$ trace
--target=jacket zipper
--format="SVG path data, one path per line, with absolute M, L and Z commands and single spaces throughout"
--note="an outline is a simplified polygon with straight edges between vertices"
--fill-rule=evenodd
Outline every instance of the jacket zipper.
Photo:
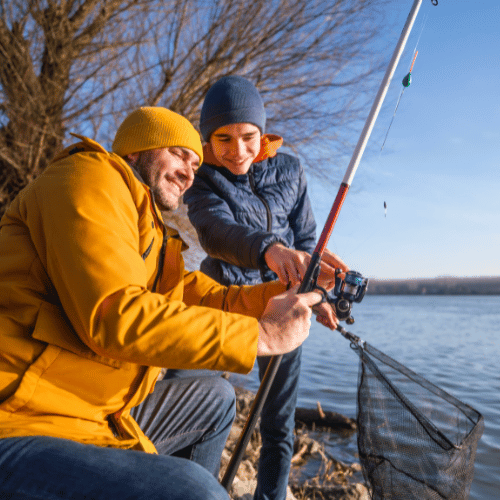
M 159 280 L 162 274 L 164 265 L 166 249 L 167 242 L 168 236 L 165 226 L 163 224 L 163 239 L 161 247 L 159 261 L 158 270 L 152 287 L 152 291 L 156 292 Z M 152 190 L 148 189 L 150 194 L 152 205 L 152 209 L 158 221 L 161 221 L 160 217 L 157 212 L 154 194 Z
M 262 202 L 265 207 L 267 215 L 267 232 L 272 233 L 272 214 L 269 206 L 267 202 L 264 197 L 257 193 L 255 186 L 255 181 L 253 173 L 253 170 L 250 170 L 248 174 L 249 176 L 249 181 L 252 193 Z M 264 272 L 261 268 L 260 271 L 261 281 L 264 282 Z
M 156 292 L 157 286 L 163 271 L 168 237 L 166 229 L 163 224 L 163 239 L 160 253 L 158 269 L 152 288 L 152 292 Z M 124 439 L 125 433 L 126 435 L 120 420 L 123 410 L 123 409 L 108 416 L 108 423 L 114 435 L 119 439 Z M 141 372 L 133 383 L 130 391 L 129 392 L 130 397 L 127 397 L 127 404 L 139 388 L 143 381 L 148 367 L 142 367 Z M 152 205 L 152 209 L 158 221 L 161 221 L 156 209 L 154 194 L 151 189 L 148 189 L 151 199 Z M 143 257 L 145 259 L 151 250 L 154 238 Z
M 249 181 L 251 189 L 254 195 L 264 204 L 267 214 L 267 232 L 271 232 L 272 230 L 272 214 L 269 206 L 267 202 L 261 195 L 256 192 L 254 176 L 253 177 L 253 173 L 250 169 L 248 176 L 249 174 Z

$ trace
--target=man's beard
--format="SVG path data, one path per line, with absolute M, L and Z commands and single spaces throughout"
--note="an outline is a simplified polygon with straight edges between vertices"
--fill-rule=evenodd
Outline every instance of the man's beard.
M 164 192 L 159 185 L 159 183 L 154 182 L 154 176 L 151 175 L 152 171 L 151 166 L 155 161 L 154 157 L 151 151 L 144 151 L 139 153 L 139 155 L 134 167 L 139 173 L 143 180 L 148 186 L 153 195 L 154 201 L 161 211 L 170 211 L 175 210 L 178 208 L 181 196 L 178 197 L 172 193 Z
M 164 195 L 163 191 L 159 188 L 150 188 L 150 189 L 154 196 L 154 200 L 156 204 L 157 204 L 161 211 L 172 211 L 178 208 L 180 202 L 180 198 L 176 198 L 176 200 L 168 199 L 168 197 Z

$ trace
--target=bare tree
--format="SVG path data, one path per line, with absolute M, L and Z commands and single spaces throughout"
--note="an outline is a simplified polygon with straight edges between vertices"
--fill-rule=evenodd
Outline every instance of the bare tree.
M 383 8 L 390 0 L 255 0 L 249 3 L 237 0 L 0 0 L 0 216 L 19 190 L 39 174 L 72 132 L 90 136 L 109 147 L 117 125 L 129 111 L 141 105 L 161 105 L 183 114 L 196 125 L 203 97 L 213 82 L 222 75 L 239 74 L 252 80 L 263 94 L 268 116 L 268 130 L 284 136 L 286 145 L 313 165 L 345 151 L 346 131 L 366 111 L 364 92 L 373 88 L 373 78 L 380 63 L 380 48 L 373 44 L 383 27 Z

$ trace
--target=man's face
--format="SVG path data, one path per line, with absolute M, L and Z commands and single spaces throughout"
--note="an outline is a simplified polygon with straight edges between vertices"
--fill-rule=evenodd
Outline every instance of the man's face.
M 155 201 L 162 210 L 174 210 L 178 208 L 179 200 L 184 193 L 193 183 L 194 174 L 199 166 L 199 156 L 191 150 L 183 147 L 172 147 L 149 150 L 137 154 L 137 160 L 133 165 L 138 171 L 146 183 L 151 189 L 155 197 Z M 133 158 L 134 155 L 129 155 Z
M 239 123 L 223 126 L 213 132 L 210 138 L 210 143 L 215 157 L 220 163 L 235 175 L 242 175 L 247 173 L 254 160 L 260 152 L 261 142 L 261 135 L 260 130 L 257 126 L 247 123 Z

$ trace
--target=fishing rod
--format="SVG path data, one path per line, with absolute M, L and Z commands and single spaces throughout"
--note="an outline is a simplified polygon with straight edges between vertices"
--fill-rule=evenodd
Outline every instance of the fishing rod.
M 317 280 L 320 270 L 321 259 L 338 217 L 342 206 L 363 154 L 389 87 L 391 81 L 406 44 L 423 0 L 414 0 L 412 7 L 380 86 L 341 184 L 303 279 L 297 293 L 306 293 L 313 290 L 318 289 Z M 271 357 L 243 430 L 221 481 L 222 486 L 229 491 L 244 453 L 256 424 L 282 359 L 282 354 Z M 336 329 L 343 334 L 348 332 L 339 325 Z M 433 5 L 437 5 L 438 0 L 431 0 Z

